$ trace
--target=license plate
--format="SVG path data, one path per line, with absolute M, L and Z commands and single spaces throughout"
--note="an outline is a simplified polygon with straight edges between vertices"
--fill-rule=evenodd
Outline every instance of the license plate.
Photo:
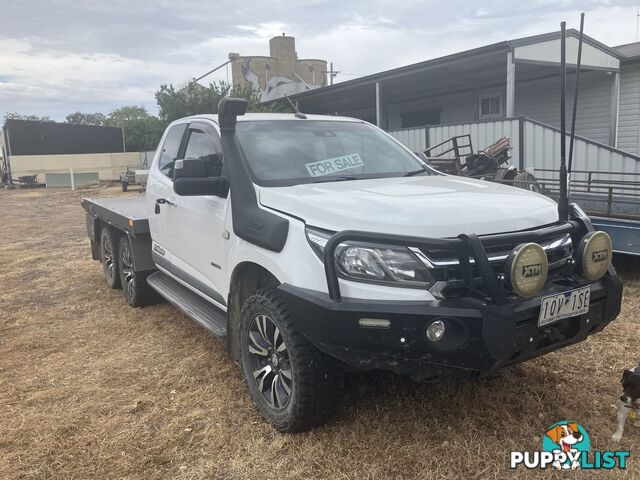
M 552 295 L 543 298 L 541 302 L 541 307 L 538 322 L 538 326 L 544 326 L 563 319 L 583 314 L 589 311 L 590 291 L 590 286 L 570 291 Z

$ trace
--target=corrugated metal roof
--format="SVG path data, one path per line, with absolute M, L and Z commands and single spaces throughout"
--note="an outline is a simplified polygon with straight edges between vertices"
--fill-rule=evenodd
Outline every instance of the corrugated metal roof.
M 613 46 L 614 50 L 625 57 L 622 61 L 626 60 L 640 57 L 640 41 L 632 43 L 621 45 L 614 47 Z
M 502 51 L 506 52 L 512 48 L 560 38 L 560 31 L 548 33 L 504 41 L 441 57 L 400 67 L 342 82 L 332 85 L 314 89 L 289 96 L 292 100 L 300 100 L 355 87 L 359 87 L 377 82 L 432 69 L 463 61 L 472 58 Z M 624 56 L 619 52 L 589 36 L 584 35 L 584 42 L 589 44 L 617 58 Z M 566 33 L 568 37 L 579 38 L 579 32 L 575 29 L 568 29 Z M 286 101 L 283 97 L 263 103 L 281 102 Z

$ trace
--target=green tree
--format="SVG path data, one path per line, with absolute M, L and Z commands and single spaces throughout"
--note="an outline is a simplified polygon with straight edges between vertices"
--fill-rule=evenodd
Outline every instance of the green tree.
M 148 113 L 146 109 L 142 106 L 132 106 L 123 106 L 116 109 L 111 112 L 106 119 L 105 124 L 107 126 L 123 128 L 126 148 L 129 151 L 142 151 L 155 150 L 167 124 L 155 116 Z
M 260 105 L 260 93 L 246 86 L 232 85 L 226 82 L 220 81 L 205 87 L 193 81 L 185 87 L 178 91 L 171 85 L 162 85 L 155 95 L 159 110 L 159 115 L 162 120 L 169 122 L 188 116 L 207 113 L 212 114 L 217 113 L 218 102 L 225 96 L 240 97 L 249 100 L 248 111 L 255 112 L 263 112 L 282 111 L 283 109 L 276 105 Z
M 128 121 L 145 119 L 151 117 L 151 116 L 144 106 L 132 105 L 124 106 L 114 109 L 108 116 L 106 123 L 107 126 L 123 127 Z
M 7 112 L 3 118 L 4 122 L 11 119 L 20 120 L 38 121 L 45 122 L 55 122 L 50 117 L 46 116 L 29 115 L 16 113 L 17 112 Z
M 129 151 L 150 151 L 156 149 L 164 131 L 166 126 L 165 122 L 154 116 L 151 115 L 145 118 L 133 119 L 126 122 L 123 128 L 124 129 L 126 148 Z
M 66 116 L 66 123 L 77 125 L 83 125 L 104 126 L 107 118 L 104 114 L 99 112 L 91 113 L 76 112 L 70 114 Z

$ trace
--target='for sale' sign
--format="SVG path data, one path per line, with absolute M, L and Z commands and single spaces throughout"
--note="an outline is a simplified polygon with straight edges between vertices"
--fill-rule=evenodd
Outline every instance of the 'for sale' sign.
M 305 164 L 310 176 L 314 177 L 335 174 L 355 168 L 365 166 L 359 154 L 355 153 L 348 155 L 327 159 Z

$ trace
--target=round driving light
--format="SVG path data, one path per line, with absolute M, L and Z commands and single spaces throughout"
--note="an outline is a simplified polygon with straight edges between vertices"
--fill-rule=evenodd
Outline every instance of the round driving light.
M 610 266 L 612 258 L 612 241 L 608 234 L 602 231 L 595 231 L 585 235 L 580 243 L 578 254 L 581 259 L 580 266 L 581 273 L 588 279 L 592 281 L 598 280 L 604 276 Z
M 435 320 L 427 327 L 426 331 L 426 335 L 429 341 L 436 342 L 440 341 L 444 337 L 446 329 L 444 322 L 441 320 Z
M 542 247 L 535 243 L 525 243 L 517 246 L 508 257 L 505 266 L 505 275 L 513 290 L 518 295 L 525 298 L 531 298 L 542 289 L 547 278 L 548 272 L 548 261 L 546 253 Z

